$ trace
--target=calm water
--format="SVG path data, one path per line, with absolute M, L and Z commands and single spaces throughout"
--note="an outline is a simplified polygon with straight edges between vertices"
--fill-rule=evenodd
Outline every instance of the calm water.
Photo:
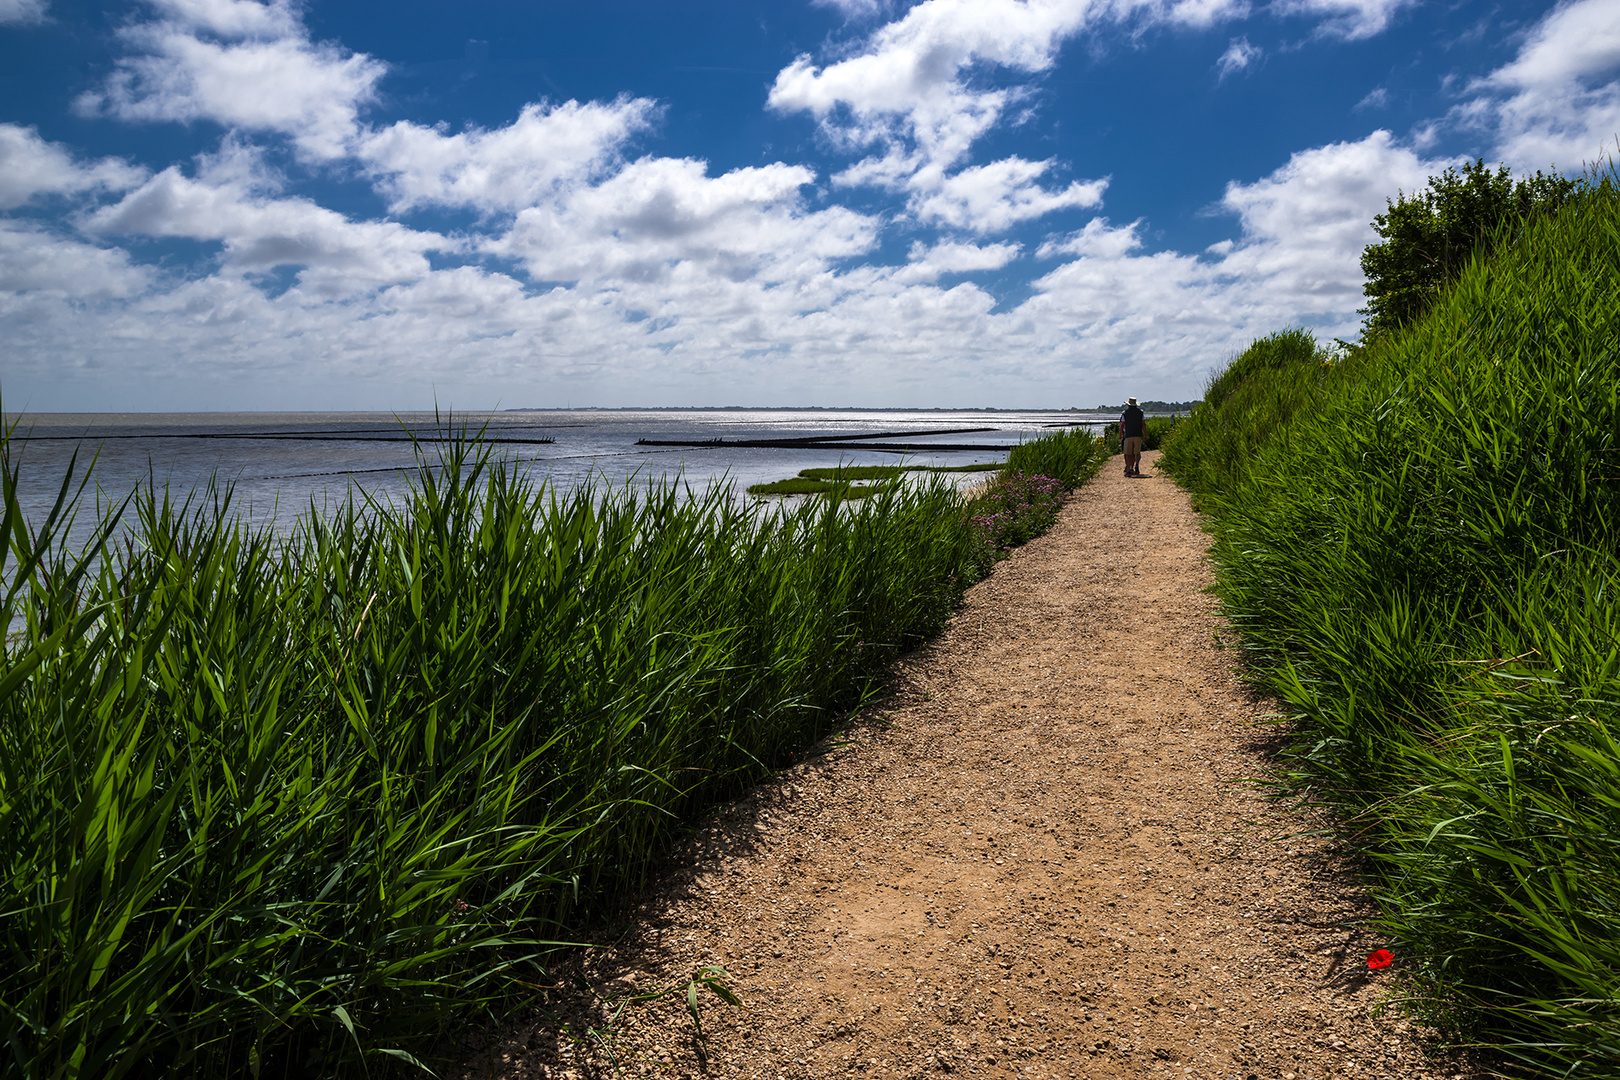
M 1007 447 L 1062 427 L 1114 419 L 1070 412 L 786 410 L 559 410 L 457 414 L 454 424 L 484 429 L 489 440 L 509 440 L 498 452 L 565 490 L 593 475 L 616 482 L 680 476 L 695 486 L 731 481 L 739 493 L 749 484 L 791 477 L 803 468 L 849 464 L 960 465 L 1004 460 Z M 445 431 L 432 414 L 324 413 L 39 414 L 7 417 L 17 424 L 9 450 L 20 470 L 23 507 L 33 521 L 48 509 L 75 450 L 83 464 L 95 456 L 94 484 L 109 496 L 120 497 L 149 477 L 178 495 L 204 487 L 212 477 L 234 484 L 238 508 L 252 521 L 284 527 L 311 505 L 342 501 L 353 488 L 385 499 L 402 494 L 415 459 L 406 432 L 429 438 Z M 920 448 L 910 453 L 873 450 L 637 446 L 637 441 L 841 437 L 880 433 Z M 928 450 L 943 444 L 977 444 L 977 450 Z M 931 430 L 989 428 L 972 433 L 922 434 Z

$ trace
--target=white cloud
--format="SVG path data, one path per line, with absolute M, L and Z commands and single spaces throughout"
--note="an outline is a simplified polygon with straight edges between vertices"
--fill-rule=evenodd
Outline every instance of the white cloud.
M 953 242 L 940 242 L 930 247 L 918 241 L 913 243 L 909 253 L 908 263 L 896 273 L 895 279 L 906 284 L 932 282 L 947 274 L 995 270 L 1000 269 L 1016 259 L 1022 247 L 1015 243 L 1000 243 L 981 245 Z
M 1232 39 L 1228 48 L 1219 59 L 1216 66 L 1219 80 L 1224 81 L 1229 75 L 1248 69 L 1262 57 L 1263 51 L 1260 47 L 1251 45 L 1246 37 Z
M 44 21 L 48 7 L 47 0 L 0 0 L 0 25 L 25 25 L 36 24 Z
M 1413 191 L 1426 187 L 1428 178 L 1456 161 L 1422 159 L 1412 150 L 1397 144 L 1390 133 L 1381 129 L 1359 141 L 1333 144 L 1294 154 L 1286 165 L 1254 184 L 1228 184 L 1221 207 L 1239 215 L 1245 239 L 1222 263 L 1224 270 L 1267 281 L 1270 292 L 1305 310 L 1322 313 L 1355 309 L 1363 302 L 1359 256 L 1367 244 L 1377 240 L 1370 223 L 1398 190 Z
M 1514 61 L 1492 73 L 1487 81 L 1492 84 L 1517 89 L 1540 87 L 1559 89 L 1581 79 L 1613 74 L 1620 65 L 1620 8 L 1608 0 L 1578 0 L 1556 7 L 1530 34 Z
M 831 8 L 838 11 L 848 20 L 872 18 L 887 12 L 892 7 L 892 0 L 811 0 L 812 6 Z
M 1317 32 L 1320 36 L 1350 40 L 1361 40 L 1383 32 L 1402 8 L 1414 5 L 1418 0 L 1272 0 L 1271 9 L 1275 14 L 1286 16 L 1301 16 L 1319 19 Z
M 50 292 L 77 302 L 132 296 L 142 291 L 150 281 L 150 271 L 131 266 L 127 254 L 121 250 L 102 248 L 60 237 L 34 223 L 0 220 L 0 293 Z
M 611 103 L 528 104 L 512 124 L 490 131 L 472 129 L 453 135 L 404 121 L 364 136 L 356 152 L 378 174 L 395 212 L 421 205 L 467 206 L 484 213 L 513 211 L 535 205 L 555 195 L 562 184 L 585 180 L 615 159 L 630 136 L 649 127 L 657 111 L 657 104 L 649 99 L 623 97 Z
M 1531 32 L 1514 60 L 1471 86 L 1476 96 L 1451 114 L 1452 122 L 1494 129 L 1499 154 L 1525 168 L 1545 168 L 1552 165 L 1566 169 L 1597 160 L 1620 134 L 1620 6 L 1609 0 L 1578 0 L 1555 7 Z
M 1110 226 L 1106 218 L 1094 218 L 1081 230 L 1066 237 L 1048 239 L 1037 249 L 1036 258 L 1044 259 L 1065 255 L 1075 255 L 1116 259 L 1124 256 L 1143 245 L 1138 231 L 1142 224 L 1141 220 L 1117 228 Z
M 1159 17 L 1172 24 L 1203 29 L 1219 23 L 1247 17 L 1250 11 L 1248 0 L 1176 0 Z
M 41 195 L 77 193 L 96 190 L 121 191 L 140 183 L 147 175 L 144 171 L 117 159 L 107 158 L 91 163 L 78 163 L 69 151 L 40 137 L 35 129 L 0 122 L 0 209 L 14 209 Z
M 414 231 L 394 222 L 356 222 L 303 198 L 270 198 L 264 190 L 274 185 L 253 167 L 250 152 L 231 148 L 219 158 L 207 162 L 197 178 L 187 178 L 176 166 L 164 170 L 114 205 L 103 207 L 87 218 L 85 227 L 93 233 L 175 237 L 221 242 L 224 267 L 237 272 L 265 272 L 284 265 L 302 267 L 299 280 L 301 287 L 344 294 L 421 278 L 429 271 L 426 251 L 454 251 L 459 245 L 439 235 Z
M 313 43 L 289 6 L 242 0 L 162 0 L 158 21 L 128 25 L 119 36 L 139 54 L 122 58 L 101 90 L 83 95 L 76 104 L 82 113 L 105 113 L 127 121 L 214 121 L 230 129 L 285 134 L 307 160 L 328 160 L 343 156 L 356 133 L 359 109 L 375 97 L 375 85 L 387 69 L 383 63 L 333 44 Z
M 837 207 L 808 213 L 801 204 L 799 189 L 815 180 L 810 169 L 778 163 L 709 177 L 704 162 L 689 159 L 645 158 L 632 163 L 599 184 L 573 189 L 557 202 L 520 211 L 508 235 L 488 245 L 491 252 L 523 259 L 533 277 L 545 280 L 662 279 L 684 262 L 698 265 L 729 280 L 782 280 L 804 271 L 819 272 L 827 260 L 859 254 L 874 246 L 877 224 L 871 218 Z
M 1380 87 L 1376 87 L 1362 98 L 1353 108 L 1358 111 L 1365 109 L 1381 109 L 1387 106 L 1389 102 L 1389 95 L 1387 89 Z
M 304 36 L 298 7 L 283 0 L 271 0 L 262 4 L 256 0 L 149 0 L 150 5 L 178 27 L 231 38 L 249 38 L 272 39 Z
M 919 220 L 983 234 L 1001 231 L 1015 224 L 1036 218 L 1060 209 L 1097 206 L 1109 182 L 1105 179 L 1071 183 L 1068 187 L 1056 191 L 1040 188 L 1038 181 L 1050 167 L 1050 162 L 1032 162 L 1015 157 L 980 166 L 965 168 L 917 191 L 910 203 L 912 211 Z
M 899 20 L 878 29 L 855 55 L 820 68 L 803 55 L 778 74 L 768 97 L 770 107 L 782 113 L 810 112 L 838 142 L 855 147 L 910 137 L 928 161 L 944 167 L 960 159 L 975 139 L 996 122 L 1012 97 L 1009 91 L 970 89 L 964 75 L 976 64 L 990 64 L 1032 74 L 1049 68 L 1060 44 L 1083 24 L 1089 5 L 1085 0 L 923 0 Z

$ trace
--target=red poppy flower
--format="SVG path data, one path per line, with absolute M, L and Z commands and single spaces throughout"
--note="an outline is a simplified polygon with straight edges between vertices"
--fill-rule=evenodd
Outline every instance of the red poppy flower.
M 1368 969 L 1377 970 L 1392 966 L 1394 956 L 1388 949 L 1379 949 L 1369 955 L 1367 959 Z

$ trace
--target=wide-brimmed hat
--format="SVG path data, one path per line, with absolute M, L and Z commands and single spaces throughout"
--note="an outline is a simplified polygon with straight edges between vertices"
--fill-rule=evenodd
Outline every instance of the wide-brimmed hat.
M 1133 396 L 1128 398 L 1127 403 L 1134 406 L 1138 404 L 1136 397 Z

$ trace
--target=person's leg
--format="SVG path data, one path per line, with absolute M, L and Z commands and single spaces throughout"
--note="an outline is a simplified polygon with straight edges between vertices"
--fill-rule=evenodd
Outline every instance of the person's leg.
M 1143 438 L 1137 437 L 1122 439 L 1125 458 L 1125 476 L 1139 475 L 1139 467 Z

